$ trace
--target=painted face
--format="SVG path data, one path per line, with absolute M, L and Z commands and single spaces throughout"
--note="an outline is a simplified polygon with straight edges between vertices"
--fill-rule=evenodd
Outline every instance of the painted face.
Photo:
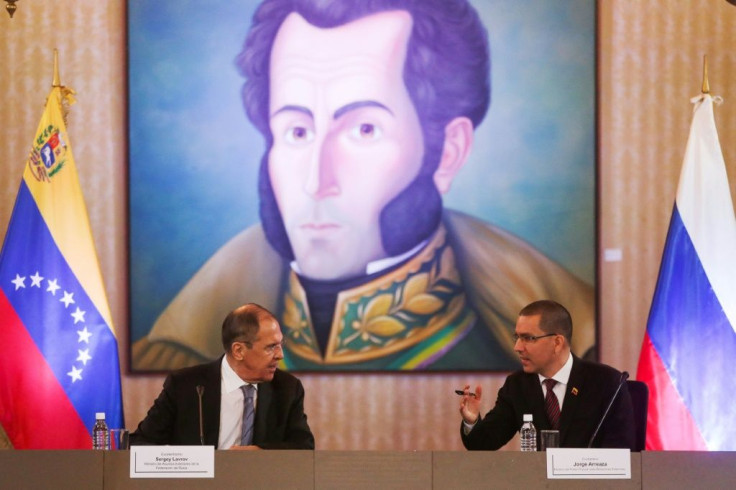
M 387 257 L 382 245 L 379 218 L 381 210 L 415 178 L 420 168 L 424 149 L 420 123 L 403 81 L 402 74 L 412 22 L 411 16 L 402 10 L 372 15 L 336 28 L 322 29 L 310 25 L 298 14 L 288 15 L 277 34 L 271 56 L 270 99 L 270 125 L 274 140 L 269 156 L 269 174 L 281 215 L 300 270 L 305 276 L 317 279 L 339 279 L 364 274 L 367 262 Z
M 279 324 L 274 320 L 262 320 L 255 340 L 250 347 L 241 343 L 233 348 L 238 350 L 237 356 L 242 358 L 238 364 L 237 373 L 241 378 L 249 382 L 266 382 L 272 380 L 279 361 L 283 359 L 282 343 L 283 339 Z
M 531 373 L 541 374 L 547 377 L 551 376 L 556 373 L 559 367 L 556 363 L 558 354 L 556 336 L 550 336 L 529 340 L 529 336 L 536 337 L 542 336 L 547 334 L 539 327 L 541 315 L 534 315 L 532 316 L 520 316 L 517 321 L 515 329 L 515 333 L 519 338 L 516 342 L 514 348 L 520 358 L 524 372 Z

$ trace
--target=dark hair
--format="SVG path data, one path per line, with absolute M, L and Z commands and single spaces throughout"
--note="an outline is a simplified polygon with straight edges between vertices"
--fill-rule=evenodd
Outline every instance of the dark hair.
M 519 316 L 529 316 L 540 315 L 540 327 L 543 332 L 561 334 L 567 339 L 568 345 L 571 345 L 573 328 L 571 316 L 568 310 L 560 304 L 551 300 L 538 300 L 526 306 L 520 311 Z
M 266 140 L 266 150 L 261 161 L 259 175 L 260 214 L 264 231 L 271 245 L 285 258 L 292 260 L 294 256 L 276 201 L 268 173 L 268 157 L 273 141 L 269 125 L 269 77 L 271 48 L 282 22 L 292 12 L 298 13 L 309 23 L 320 28 L 332 28 L 382 11 L 403 10 L 411 14 L 413 22 L 403 74 L 403 79 L 421 123 L 424 142 L 424 161 L 417 177 L 382 210 L 380 220 L 383 246 L 388 255 L 396 255 L 410 249 L 435 231 L 441 218 L 442 199 L 432 180 L 444 146 L 446 124 L 456 117 L 469 117 L 475 128 L 484 118 L 490 103 L 490 59 L 487 33 L 476 12 L 467 0 L 265 0 L 256 11 L 242 51 L 235 61 L 246 81 L 241 91 L 246 114 Z
M 271 312 L 259 305 L 254 303 L 250 303 L 239 307 L 230 312 L 223 321 L 222 328 L 222 343 L 226 352 L 229 352 L 232 345 L 235 341 L 245 342 L 250 347 L 257 337 L 261 322 L 269 320 L 277 321 L 275 317 Z

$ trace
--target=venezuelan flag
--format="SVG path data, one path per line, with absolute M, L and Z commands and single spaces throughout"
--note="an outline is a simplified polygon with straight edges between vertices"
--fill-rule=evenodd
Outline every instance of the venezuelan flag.
M 693 99 L 696 105 L 673 211 L 639 362 L 637 378 L 647 383 L 650 390 L 646 448 L 656 450 L 736 450 L 736 377 L 732 374 L 736 353 L 736 221 L 724 162 L 713 116 L 713 98 L 707 93 Z
M 0 422 L 14 447 L 20 449 L 91 448 L 91 430 L 95 420 L 95 412 L 105 412 L 109 428 L 123 427 L 123 419 L 118 348 L 88 219 L 62 111 L 62 103 L 73 104 L 73 91 L 61 86 L 54 86 L 46 102 L 46 106 L 35 136 L 0 255 Z

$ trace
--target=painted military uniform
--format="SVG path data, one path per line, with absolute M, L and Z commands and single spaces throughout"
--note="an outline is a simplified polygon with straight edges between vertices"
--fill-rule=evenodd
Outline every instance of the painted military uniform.
M 326 345 L 319 346 L 311 320 L 305 292 L 297 276 L 267 243 L 260 226 L 251 227 L 234 238 L 214 255 L 185 286 L 158 319 L 148 336 L 134 343 L 131 361 L 135 369 L 166 370 L 197 364 L 221 355 L 220 324 L 229 311 L 247 302 L 256 302 L 277 313 L 285 339 L 283 366 L 287 369 L 356 371 L 379 370 L 509 370 L 518 368 L 512 338 L 516 317 L 523 306 L 538 299 L 552 299 L 568 306 L 575 323 L 573 351 L 581 356 L 594 345 L 593 289 L 518 238 L 475 218 L 454 211 L 445 211 L 443 223 L 424 248 L 409 260 L 364 284 L 339 292 Z

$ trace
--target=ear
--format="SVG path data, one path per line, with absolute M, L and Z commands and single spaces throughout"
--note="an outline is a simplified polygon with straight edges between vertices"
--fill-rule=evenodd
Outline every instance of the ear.
M 567 343 L 567 341 L 563 335 L 559 335 L 555 337 L 555 351 L 560 352 L 564 351 Z
M 243 343 L 237 342 L 232 344 L 230 354 L 231 355 L 233 359 L 238 360 L 238 361 L 243 359 L 244 355 L 245 346 Z
M 435 185 L 440 193 L 444 194 L 448 192 L 455 177 L 466 161 L 472 147 L 473 139 L 473 126 L 471 121 L 466 117 L 457 117 L 449 122 L 445 128 L 445 137 L 441 159 L 433 177 Z

